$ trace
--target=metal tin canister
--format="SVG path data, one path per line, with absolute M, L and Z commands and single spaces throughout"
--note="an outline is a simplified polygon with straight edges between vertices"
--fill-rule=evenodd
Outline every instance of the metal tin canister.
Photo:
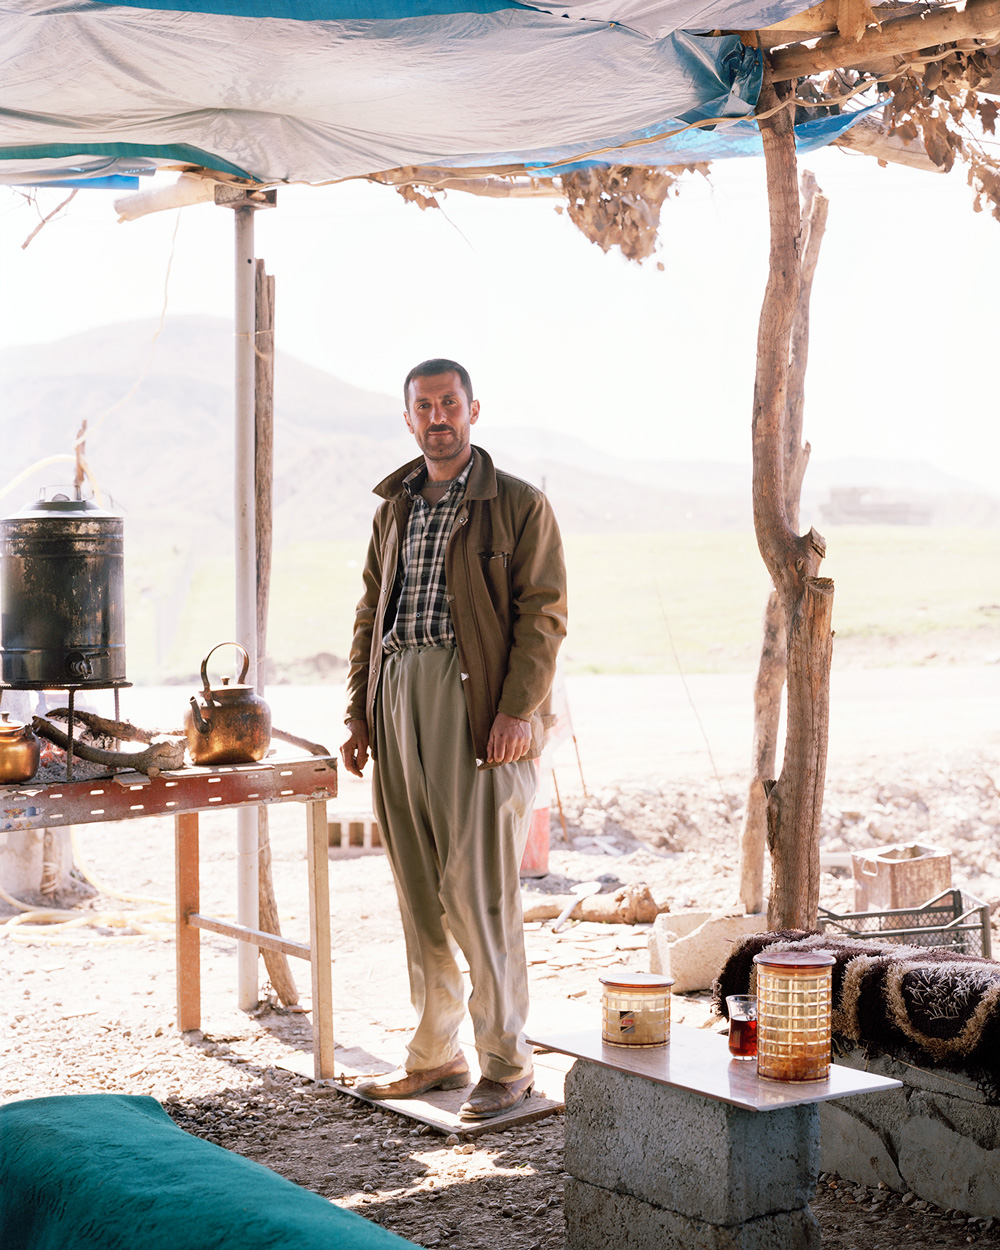
M 602 1009 L 602 1041 L 615 1045 L 633 1047 L 650 1047 L 667 1045 L 670 1035 L 670 988 L 674 982 L 672 978 L 644 972 L 624 973 L 599 978 L 603 986 Z
M 4 684 L 26 688 L 48 688 L 125 683 L 123 522 L 120 515 L 103 510 L 90 501 L 59 496 L 37 502 L 0 521 L 0 593 L 2 600 L 0 671 Z
M 757 1072 L 760 1077 L 783 1081 L 810 1081 L 826 1079 L 831 1060 L 832 968 L 835 962 L 834 955 L 824 951 L 786 951 L 771 953 L 764 951 L 754 957 L 757 974 L 758 1025 L 757 1034 Z

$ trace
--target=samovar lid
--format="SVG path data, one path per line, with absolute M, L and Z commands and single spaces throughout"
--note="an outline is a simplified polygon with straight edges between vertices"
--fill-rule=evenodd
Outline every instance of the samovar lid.
M 47 516 L 84 516 L 88 519 L 120 519 L 122 514 L 104 509 L 89 499 L 78 498 L 59 492 L 48 498 L 41 498 L 2 519 L 9 520 L 39 518 Z

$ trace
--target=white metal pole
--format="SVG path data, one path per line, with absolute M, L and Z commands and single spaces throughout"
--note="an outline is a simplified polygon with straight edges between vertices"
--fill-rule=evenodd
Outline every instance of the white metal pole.
M 256 632 L 255 461 L 254 339 L 255 319 L 254 209 L 248 206 L 235 209 L 235 437 L 236 638 L 251 657 L 247 680 L 252 687 L 256 685 L 257 636 Z M 255 929 L 259 927 L 258 860 L 258 820 L 255 808 L 240 808 L 237 813 L 237 922 Z M 237 948 L 238 1004 L 241 1010 L 252 1010 L 258 1002 L 258 947 L 241 941 Z

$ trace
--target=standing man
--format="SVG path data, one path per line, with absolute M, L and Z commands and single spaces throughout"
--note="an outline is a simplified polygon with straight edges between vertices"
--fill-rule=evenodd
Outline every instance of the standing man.
M 531 816 L 556 655 L 566 627 L 565 573 L 559 529 L 543 493 L 495 467 L 486 452 L 470 444 L 470 430 L 480 414 L 467 370 L 452 360 L 434 358 L 412 368 L 404 383 L 405 421 L 422 454 L 380 483 L 374 490 L 380 497 L 364 571 L 364 593 L 357 610 L 348 681 L 347 737 L 340 752 L 347 771 L 359 777 L 371 752 L 373 803 L 395 879 L 407 948 L 411 997 L 418 1019 L 402 1071 L 357 1086 L 367 1098 L 398 1098 L 467 1086 L 471 1076 L 457 1039 L 465 1008 L 462 978 L 454 955 L 460 947 L 468 962 L 473 987 L 469 1002 L 482 1078 L 462 1107 L 463 1117 L 482 1119 L 513 1108 L 531 1093 L 533 1078 L 531 1050 L 522 1034 L 529 1002 L 518 874 Z

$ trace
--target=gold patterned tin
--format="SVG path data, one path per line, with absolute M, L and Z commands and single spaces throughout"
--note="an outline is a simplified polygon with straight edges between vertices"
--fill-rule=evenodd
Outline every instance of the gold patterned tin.
M 651 1047 L 667 1045 L 670 1034 L 670 989 L 674 979 L 656 974 L 637 972 L 625 972 L 600 978 L 603 987 L 602 1012 L 602 1038 L 604 1042 L 620 1046 L 637 1047 Z
M 757 971 L 758 1025 L 757 1073 L 760 1077 L 781 1081 L 813 1081 L 827 1078 L 831 1059 L 831 1012 L 833 955 L 823 951 L 788 951 L 771 953 L 764 951 L 754 957 Z

